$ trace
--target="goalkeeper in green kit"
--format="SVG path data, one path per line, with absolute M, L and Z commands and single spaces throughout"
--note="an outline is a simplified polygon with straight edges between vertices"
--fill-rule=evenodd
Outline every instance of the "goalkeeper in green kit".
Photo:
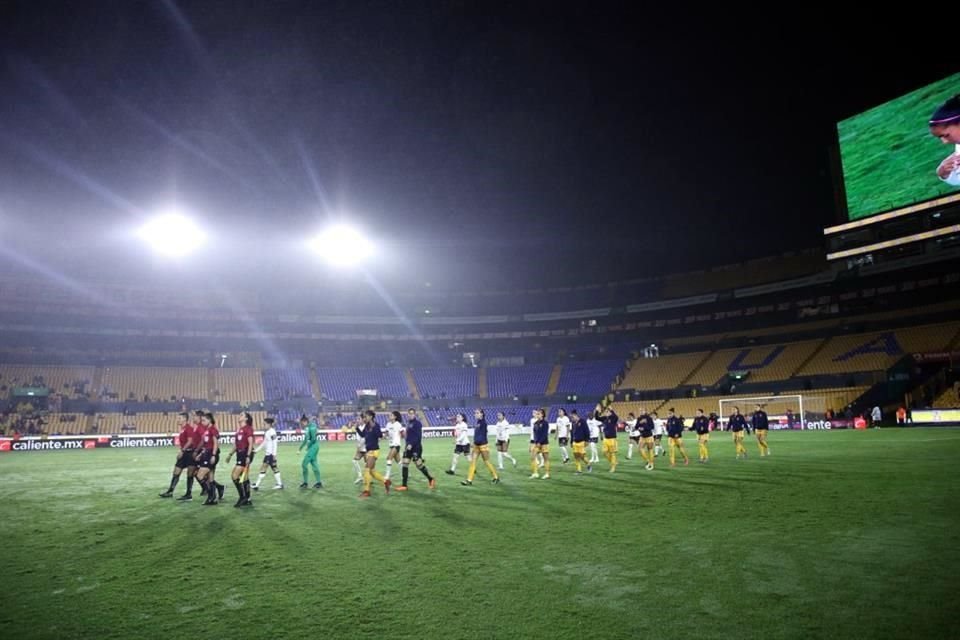
M 308 488 L 308 465 L 312 468 L 315 479 L 314 488 L 322 488 L 322 484 L 317 459 L 319 449 L 318 428 L 316 422 L 309 421 L 306 415 L 302 415 L 300 419 L 300 424 L 304 434 L 304 439 L 299 448 L 300 452 L 307 446 L 307 451 L 302 461 L 302 477 L 303 481 L 299 488 Z

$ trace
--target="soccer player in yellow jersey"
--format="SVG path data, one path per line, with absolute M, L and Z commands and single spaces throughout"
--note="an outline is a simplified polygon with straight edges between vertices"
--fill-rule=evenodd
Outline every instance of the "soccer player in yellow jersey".
M 685 465 L 689 465 L 689 459 L 683 446 L 682 438 L 684 427 L 682 419 L 677 416 L 674 409 L 670 408 L 668 412 L 667 427 L 670 462 L 671 467 L 675 466 L 676 456 L 677 450 L 681 454 Z
M 377 414 L 371 410 L 367 410 L 362 413 L 364 424 L 363 434 L 366 450 L 366 465 L 364 469 L 364 489 L 360 497 L 365 498 L 370 498 L 370 487 L 373 479 L 383 483 L 386 492 L 389 493 L 391 485 L 391 480 L 386 478 L 375 469 L 376 463 L 379 456 L 379 441 L 383 436 L 381 428 L 375 419 Z
M 572 423 L 572 451 L 576 469 L 575 473 L 578 475 L 582 474 L 582 468 L 585 464 L 588 473 L 592 471 L 592 466 L 586 459 L 586 448 L 590 438 L 590 432 L 586 421 L 580 417 L 578 413 L 575 409 L 570 412 Z
M 538 460 L 538 455 L 542 455 L 544 468 L 544 472 L 543 479 L 550 479 L 549 442 L 549 424 L 546 419 L 546 412 L 542 409 L 536 409 L 533 414 L 534 422 L 532 433 L 531 446 L 531 479 L 535 479 L 540 478 L 538 471 L 539 467 Z
M 744 432 L 746 428 L 746 421 L 743 415 L 740 414 L 738 407 L 734 406 L 733 413 L 730 417 L 728 423 L 732 432 L 736 453 L 736 459 L 746 459 L 747 453 L 743 443 L 744 439 Z
M 595 413 L 595 417 L 602 422 L 603 447 L 603 451 L 610 464 L 610 473 L 615 473 L 617 465 L 618 441 L 617 439 L 619 419 L 615 412 L 611 409 L 607 408 L 602 415 L 598 412 Z
M 710 430 L 710 424 L 702 409 L 697 409 L 696 416 L 693 421 L 692 429 L 696 432 L 698 439 L 698 447 L 699 457 L 698 462 L 705 463 L 709 460 L 709 455 L 708 446 Z
M 641 456 L 646 462 L 645 468 L 649 471 L 654 470 L 655 454 L 655 448 L 654 431 L 655 427 L 654 420 L 650 415 L 644 412 L 638 420 L 637 425 L 640 436 L 640 452 Z
M 483 410 L 478 408 L 474 412 L 476 420 L 476 425 L 474 429 L 474 440 L 468 472 L 466 480 L 460 483 L 465 486 L 471 486 L 475 476 L 478 458 L 482 458 L 485 465 L 491 474 L 493 483 L 498 484 L 500 480 L 496 470 L 489 459 L 488 427 Z
M 756 435 L 758 445 L 760 449 L 760 456 L 762 457 L 770 455 L 769 447 L 767 443 L 767 438 L 769 423 L 768 415 L 758 403 L 755 408 L 755 412 L 751 418 L 752 427 Z

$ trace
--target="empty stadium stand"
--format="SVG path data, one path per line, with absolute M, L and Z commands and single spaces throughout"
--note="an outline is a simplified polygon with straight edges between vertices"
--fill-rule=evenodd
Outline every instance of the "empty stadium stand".
M 410 369 L 417 386 L 421 398 L 466 398 L 479 396 L 478 377 L 478 370 L 473 367 L 429 367 Z
M 799 371 L 797 375 L 836 374 L 865 371 L 879 371 L 887 369 L 905 355 L 916 352 L 940 351 L 948 347 L 960 328 L 960 321 L 887 331 L 834 337 L 827 342 L 816 355 Z
M 781 381 L 789 379 L 806 360 L 812 356 L 824 340 L 811 340 L 802 342 L 738 349 L 725 349 L 714 352 L 692 376 L 687 380 L 687 384 L 710 386 L 715 384 L 729 373 L 734 371 L 749 372 L 749 382 Z
M 182 398 L 198 400 L 206 400 L 208 396 L 207 382 L 208 370 L 200 368 L 129 367 L 105 367 L 103 371 L 103 385 L 109 393 L 115 394 L 118 400 L 123 401 L 129 398 L 133 398 L 139 401 L 146 397 L 165 400 Z
M 73 398 L 91 391 L 95 368 L 90 366 L 30 365 L 4 364 L 0 366 L 0 386 L 6 387 L 8 391 L 15 387 L 42 386 L 49 388 L 51 392 L 61 394 L 65 397 Z
M 672 355 L 665 355 L 658 358 L 640 358 L 634 361 L 619 387 L 621 389 L 656 390 L 672 389 L 682 384 L 709 356 L 709 352 L 695 352 L 691 353 Z
M 581 394 L 605 394 L 611 390 L 615 377 L 624 368 L 624 362 L 620 360 L 598 360 L 594 361 L 571 362 L 563 365 L 556 391 L 562 394 L 574 393 Z
M 372 389 L 377 390 L 380 396 L 394 398 L 407 398 L 409 393 L 403 370 L 396 368 L 366 368 L 344 367 L 325 367 L 316 370 L 321 392 L 325 397 L 332 400 L 355 401 L 357 397 L 355 392 L 360 389 Z
M 550 375 L 554 366 L 546 363 L 512 367 L 490 367 L 486 369 L 487 381 L 487 398 L 510 398 L 516 395 L 524 396 L 531 395 L 541 396 L 545 394 Z
M 247 404 L 264 401 L 264 393 L 261 374 L 259 369 L 243 368 L 214 368 L 213 373 L 213 389 L 211 393 L 211 399 L 215 401 L 235 401 Z
M 262 373 L 262 383 L 264 394 L 264 399 L 268 401 L 277 400 L 286 400 L 300 398 L 310 398 L 312 394 L 309 371 L 301 368 L 294 368 L 290 369 L 264 369 Z

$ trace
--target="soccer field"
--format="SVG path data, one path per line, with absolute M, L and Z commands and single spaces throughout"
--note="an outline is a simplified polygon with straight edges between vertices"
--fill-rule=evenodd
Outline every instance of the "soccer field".
M 220 475 L 229 489 L 223 505 L 212 507 L 157 498 L 168 482 L 173 449 L 112 449 L 0 455 L 0 534 L 4 543 L 0 637 L 7 638 L 453 638 L 953 638 L 960 610 L 955 591 L 960 563 L 960 499 L 955 489 L 960 430 L 915 428 L 873 431 L 771 432 L 772 457 L 760 460 L 750 438 L 750 460 L 736 462 L 727 435 L 714 434 L 710 465 L 669 468 L 662 457 L 655 472 L 646 472 L 637 455 L 610 475 L 603 460 L 593 474 L 574 477 L 572 465 L 554 464 L 551 480 L 530 480 L 524 442 L 514 442 L 522 466 L 505 471 L 502 485 L 492 486 L 484 469 L 473 487 L 461 487 L 467 466 L 461 462 L 457 479 L 441 473 L 450 463 L 451 441 L 427 441 L 426 456 L 440 484 L 432 493 L 414 470 L 409 493 L 384 495 L 382 487 L 362 502 L 354 485 L 350 443 L 329 443 L 320 450 L 325 489 L 299 490 L 299 459 L 294 445 L 281 446 L 280 463 L 287 489 L 255 493 L 253 509 L 233 509 L 235 494 L 224 464 Z

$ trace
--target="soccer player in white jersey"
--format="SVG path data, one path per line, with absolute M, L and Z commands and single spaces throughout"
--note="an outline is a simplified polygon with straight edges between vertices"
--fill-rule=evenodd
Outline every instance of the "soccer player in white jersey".
M 389 440 L 389 448 L 386 459 L 386 469 L 385 478 L 390 479 L 392 467 L 394 462 L 400 463 L 400 454 L 402 447 L 402 439 L 404 435 L 404 430 L 401 413 L 398 411 L 392 411 L 390 419 L 386 426 L 387 436 Z
M 635 447 L 639 450 L 640 444 L 640 432 L 638 426 L 638 420 L 636 416 L 633 412 L 629 412 L 625 423 L 629 438 L 627 458 L 632 459 L 633 451 Z M 643 410 L 641 409 L 640 413 L 643 414 Z
M 273 470 L 275 482 L 274 489 L 283 489 L 283 485 L 277 462 L 278 436 L 277 432 L 274 426 L 275 421 L 274 418 L 266 418 L 264 421 L 267 427 L 263 440 L 255 452 L 264 451 L 264 457 L 260 467 L 258 479 L 252 487 L 253 490 L 259 490 L 260 485 L 265 478 L 267 467 Z
M 355 432 L 356 436 L 357 444 L 353 461 L 356 477 L 354 484 L 359 484 L 364 481 L 363 474 L 366 458 L 366 450 L 364 434 L 365 424 L 362 420 L 351 420 L 341 430 L 345 432 Z
M 496 449 L 498 453 L 498 470 L 504 470 L 503 461 L 505 457 L 512 461 L 514 468 L 517 466 L 517 461 L 508 451 L 509 449 L 511 424 L 506 420 L 504 412 L 497 412 L 497 419 L 498 421 L 495 426 L 496 434 Z
M 591 464 L 599 462 L 599 458 L 597 446 L 600 435 L 601 422 L 597 420 L 592 416 L 586 420 L 589 431 L 589 440 L 590 456 L 589 463 Z
M 559 408 L 556 420 L 556 430 L 558 442 L 558 446 L 562 457 L 562 463 L 565 464 L 569 462 L 568 448 L 570 439 L 571 421 L 566 412 L 565 408 Z
M 453 454 L 451 468 L 445 471 L 449 475 L 455 475 L 458 459 L 461 455 L 468 459 L 470 455 L 470 444 L 468 430 L 465 413 L 456 414 L 454 430 L 455 434 L 455 446 Z
M 649 415 L 654 419 L 654 431 L 653 429 L 655 447 L 654 448 L 654 456 L 660 456 L 665 454 L 665 450 L 661 443 L 663 435 L 666 433 L 666 425 L 665 420 L 659 418 L 657 412 L 653 412 Z

